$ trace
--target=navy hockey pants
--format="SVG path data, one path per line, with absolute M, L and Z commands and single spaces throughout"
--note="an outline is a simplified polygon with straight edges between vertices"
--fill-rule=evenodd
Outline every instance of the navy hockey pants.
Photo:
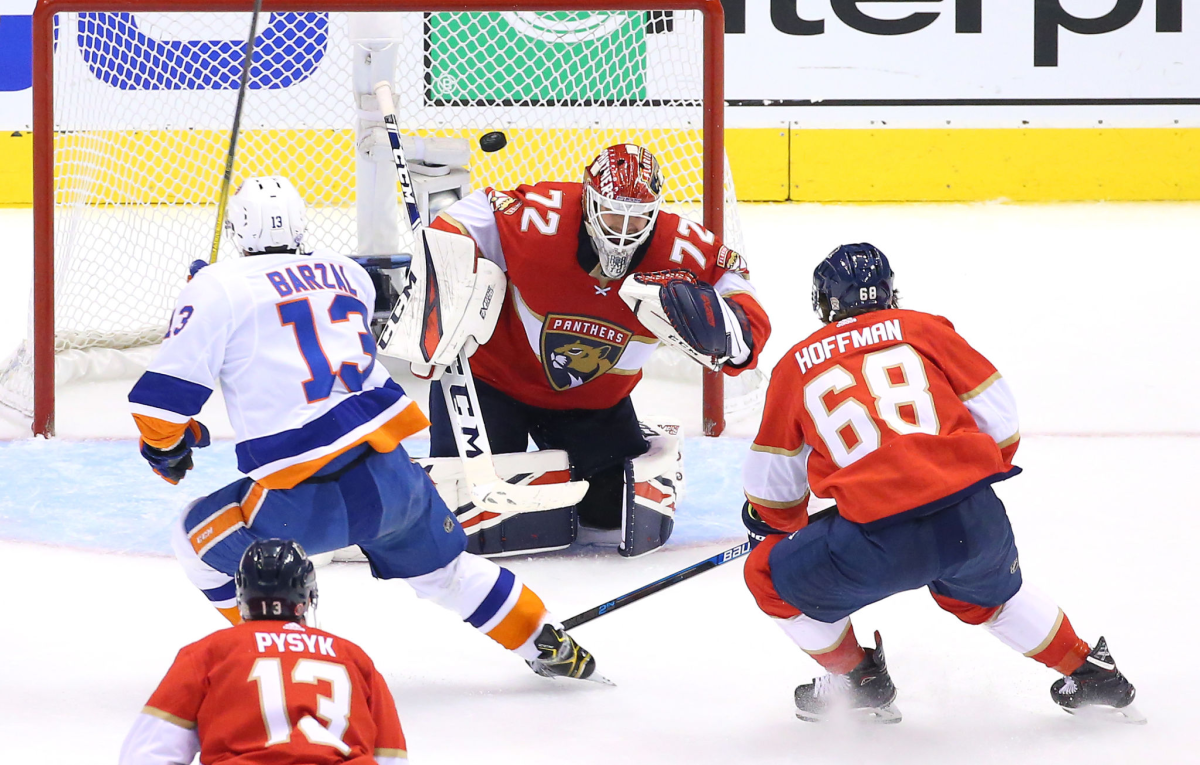
M 835 514 L 820 519 L 776 544 L 769 556 L 772 583 L 782 599 L 818 622 L 833 623 L 864 607 L 899 592 L 927 586 L 933 593 L 983 607 L 1000 606 L 1016 594 L 1022 583 L 1014 537 L 1004 506 L 989 485 L 959 501 L 924 517 L 899 516 L 870 524 L 856 524 Z
M 454 514 L 446 507 L 426 474 L 400 446 L 390 453 L 378 453 L 365 444 L 338 458 L 313 477 L 290 489 L 267 491 L 248 478 L 241 479 L 194 503 L 183 517 L 183 529 L 193 550 L 207 566 L 232 577 L 246 548 L 257 539 L 276 537 L 296 540 L 310 553 L 326 552 L 357 544 L 370 560 L 373 573 L 380 578 L 406 578 L 426 574 L 449 564 L 466 548 L 466 537 Z M 202 588 L 211 601 L 225 601 L 232 596 L 232 581 L 210 590 Z

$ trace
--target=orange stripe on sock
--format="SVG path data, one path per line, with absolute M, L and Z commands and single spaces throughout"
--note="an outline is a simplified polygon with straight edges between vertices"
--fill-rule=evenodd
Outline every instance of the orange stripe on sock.
M 237 606 L 223 608 L 219 607 L 217 609 L 232 625 L 236 626 L 242 623 L 242 618 Z
M 852 623 L 848 623 L 845 631 L 840 639 L 834 646 L 819 652 L 805 651 L 824 668 L 833 674 L 846 674 L 855 668 L 865 657 L 865 653 L 856 638 Z
M 1070 675 L 1082 665 L 1090 651 L 1088 644 L 1077 636 L 1068 618 L 1060 610 L 1060 619 L 1044 643 L 1026 655 L 1064 675 Z
M 515 650 L 525 643 L 541 627 L 546 610 L 538 595 L 523 584 L 521 592 L 513 607 L 497 626 L 487 633 L 488 636 L 509 650 Z

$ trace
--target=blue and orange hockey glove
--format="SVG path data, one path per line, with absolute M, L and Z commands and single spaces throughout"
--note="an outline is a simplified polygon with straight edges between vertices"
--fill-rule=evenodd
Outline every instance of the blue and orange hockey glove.
M 173 448 L 164 450 L 153 447 L 145 443 L 144 438 L 140 442 L 140 451 L 155 473 L 171 484 L 176 484 L 185 477 L 187 471 L 193 469 L 192 449 L 210 446 L 211 441 L 208 429 L 201 423 L 193 419 L 187 425 L 182 438 Z

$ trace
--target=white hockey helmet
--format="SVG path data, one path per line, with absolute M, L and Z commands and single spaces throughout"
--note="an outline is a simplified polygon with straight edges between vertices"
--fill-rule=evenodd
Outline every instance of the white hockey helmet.
M 301 251 L 307 220 L 305 206 L 295 187 L 284 176 L 249 177 L 239 187 L 228 203 L 225 226 L 236 246 L 245 254 L 257 254 Z
M 583 203 L 585 227 L 599 259 L 602 272 L 608 279 L 619 279 L 625 276 L 635 252 L 652 235 L 662 199 L 663 181 L 658 161 L 647 149 L 633 144 L 617 144 L 602 151 L 585 170 Z

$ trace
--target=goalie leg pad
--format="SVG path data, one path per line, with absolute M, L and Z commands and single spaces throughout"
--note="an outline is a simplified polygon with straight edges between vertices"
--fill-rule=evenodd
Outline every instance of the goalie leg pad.
M 548 551 L 565 548 L 575 541 L 578 526 L 574 506 L 537 512 L 507 513 L 475 505 L 463 475 L 462 462 L 456 458 L 439 457 L 416 460 L 430 476 L 442 497 L 450 507 L 456 508 L 455 513 L 467 535 L 467 552 L 490 557 Z M 494 456 L 497 473 L 502 479 L 517 485 L 541 485 L 571 481 L 570 463 L 566 452 L 559 450 L 499 454 Z
M 626 462 L 625 492 L 622 525 L 623 541 L 618 551 L 625 557 L 637 557 L 656 550 L 668 540 L 673 530 L 678 487 L 683 479 L 680 456 L 679 437 L 671 435 L 649 436 L 650 449 L 647 453 Z
M 468 536 L 467 552 L 486 557 L 502 557 L 511 555 L 553 551 L 566 548 L 575 541 L 579 529 L 574 506 L 553 510 L 513 515 L 492 526 L 484 528 Z

